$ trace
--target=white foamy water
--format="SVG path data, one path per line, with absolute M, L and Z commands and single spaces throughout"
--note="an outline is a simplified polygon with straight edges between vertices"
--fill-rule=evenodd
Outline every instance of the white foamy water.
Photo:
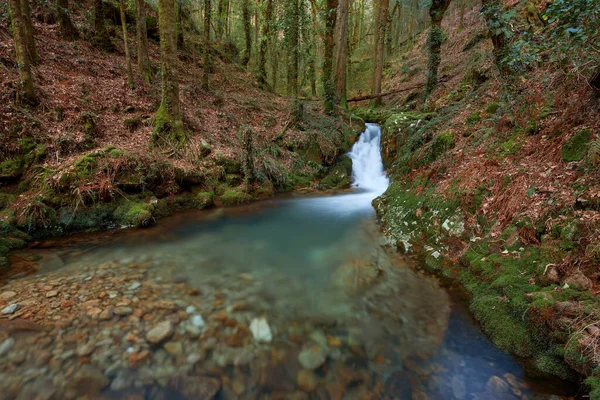
M 381 153 L 381 130 L 379 126 L 374 124 L 367 124 L 367 128 L 354 145 L 349 155 L 353 162 L 353 177 L 354 181 L 352 186 L 373 194 L 373 198 L 383 194 L 389 185 L 389 180 L 385 173 Z
M 381 141 L 381 130 L 379 126 L 374 124 L 366 124 L 366 129 L 347 155 L 352 159 L 353 167 L 353 180 L 352 187 L 355 188 L 355 193 L 337 196 L 292 200 L 299 208 L 309 209 L 312 213 L 334 215 L 339 217 L 358 216 L 373 214 L 374 210 L 371 204 L 372 200 L 384 193 L 389 185 L 389 180 L 385 173 L 380 147 Z

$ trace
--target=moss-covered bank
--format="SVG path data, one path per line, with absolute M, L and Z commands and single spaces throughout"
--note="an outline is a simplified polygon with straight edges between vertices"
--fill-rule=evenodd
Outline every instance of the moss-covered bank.
M 482 211 L 482 203 L 490 191 L 485 185 L 474 189 L 465 189 L 458 180 L 441 190 L 439 180 L 431 179 L 454 165 L 455 159 L 448 153 L 455 145 L 454 133 L 444 130 L 443 117 L 434 114 L 394 113 L 384 121 L 383 146 L 384 157 L 393 182 L 385 194 L 374 202 L 378 216 L 389 244 L 422 260 L 426 268 L 444 278 L 460 283 L 470 297 L 470 309 L 484 331 L 500 349 L 525 359 L 530 374 L 556 377 L 566 380 L 579 380 L 581 375 L 591 377 L 586 381 L 592 390 L 596 390 L 598 379 L 593 377 L 599 372 L 594 354 L 589 348 L 599 341 L 600 331 L 596 325 L 600 318 L 600 304 L 589 290 L 592 285 L 589 270 L 565 271 L 559 267 L 565 259 L 573 258 L 581 239 L 586 233 L 584 226 L 565 209 L 554 211 L 561 216 L 560 223 L 548 230 L 544 219 L 534 221 L 516 215 L 498 231 L 498 213 Z M 583 139 L 589 140 L 589 135 L 579 135 L 565 144 L 563 153 L 570 160 L 583 159 L 573 154 Z

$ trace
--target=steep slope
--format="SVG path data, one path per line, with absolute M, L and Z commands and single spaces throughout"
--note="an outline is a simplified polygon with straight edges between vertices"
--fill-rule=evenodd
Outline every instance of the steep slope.
M 549 63 L 541 63 L 519 73 L 518 90 L 504 91 L 493 64 L 492 44 L 487 35 L 482 15 L 476 7 L 466 15 L 465 30 L 458 29 L 457 8 L 450 8 L 443 26 L 447 39 L 442 47 L 441 84 L 423 105 L 420 87 L 426 70 L 425 33 L 416 38 L 414 46 L 389 63 L 386 91 L 398 93 L 386 97 L 388 108 L 381 110 L 358 108 L 354 111 L 367 120 L 376 120 L 385 125 L 384 156 L 394 184 L 376 203 L 378 214 L 391 244 L 422 257 L 430 269 L 461 284 L 471 297 L 471 310 L 485 331 L 500 348 L 529 359 L 533 371 L 566 379 L 577 379 L 571 368 L 587 377 L 598 374 L 599 357 L 596 351 L 600 330 L 599 292 L 600 176 L 597 166 L 600 121 L 598 95 L 587 83 L 585 74 L 570 73 Z M 528 30 L 526 9 L 516 7 L 514 12 L 524 14 L 519 29 Z M 591 377 L 587 382 L 595 389 L 597 379 Z

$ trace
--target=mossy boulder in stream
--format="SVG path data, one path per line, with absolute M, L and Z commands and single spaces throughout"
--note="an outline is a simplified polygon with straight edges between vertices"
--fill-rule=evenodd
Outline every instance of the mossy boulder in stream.
M 338 165 L 323 179 L 321 181 L 319 186 L 323 189 L 337 189 L 348 188 L 351 183 L 350 177 L 347 172 L 347 168 L 343 165 Z

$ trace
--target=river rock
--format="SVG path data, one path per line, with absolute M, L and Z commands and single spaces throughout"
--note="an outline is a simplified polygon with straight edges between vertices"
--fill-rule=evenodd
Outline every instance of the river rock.
M 109 384 L 109 379 L 97 368 L 88 364 L 84 364 L 76 373 L 70 381 L 67 392 L 69 397 L 81 397 L 85 396 L 89 398 L 96 398 L 102 389 Z
M 325 362 L 328 354 L 327 349 L 321 346 L 315 345 L 311 345 L 306 347 L 302 350 L 298 356 L 298 360 L 302 366 L 306 369 L 310 370 L 314 370 L 322 366 Z
M 168 342 L 164 345 L 164 349 L 171 355 L 176 357 L 177 356 L 181 355 L 183 352 L 183 347 L 181 342 Z
M 199 328 L 201 328 L 205 326 L 205 322 L 202 316 L 200 315 L 194 315 L 191 319 L 190 321 L 193 326 Z
M 503 398 L 501 397 L 506 395 L 510 394 L 510 385 L 501 378 L 497 376 L 492 376 L 486 384 L 486 392 L 492 394 L 498 398 Z
M 298 372 L 297 379 L 298 387 L 307 392 L 313 392 L 317 387 L 319 383 L 319 379 L 317 375 L 313 371 L 304 369 Z
M 58 291 L 56 290 L 51 290 L 46 293 L 46 297 L 48 298 L 52 298 L 58 296 Z
M 165 321 L 160 323 L 147 332 L 146 337 L 148 342 L 154 345 L 158 344 L 168 339 L 173 335 L 174 329 L 173 324 L 169 321 Z
M 125 306 L 119 306 L 121 307 L 116 307 L 113 312 L 114 312 L 115 315 L 122 316 L 127 316 L 133 313 L 133 309 L 131 307 Z
M 259 342 L 267 342 L 267 343 L 272 341 L 272 334 L 266 318 L 263 317 L 259 318 L 255 318 L 251 321 L 250 325 L 250 329 L 255 340 Z
M 141 287 L 142 284 L 138 281 L 134 281 L 128 288 L 128 290 L 132 291 L 137 289 Z
M 13 347 L 15 343 L 15 340 L 11 337 L 9 337 L 3 341 L 0 345 L 0 357 L 2 357 L 9 353 L 10 351 Z
M 0 294 L 0 299 L 4 300 L 5 301 L 11 300 L 13 298 L 17 295 L 17 293 L 13 291 L 7 291 Z
M 209 400 L 213 399 L 221 387 L 221 383 L 218 379 L 205 376 L 184 376 L 173 379 L 170 383 L 170 386 L 186 398 Z
M 2 314 L 8 315 L 6 314 L 12 314 L 18 310 L 19 306 L 18 304 L 10 304 L 10 305 L 6 307 L 2 310 Z

